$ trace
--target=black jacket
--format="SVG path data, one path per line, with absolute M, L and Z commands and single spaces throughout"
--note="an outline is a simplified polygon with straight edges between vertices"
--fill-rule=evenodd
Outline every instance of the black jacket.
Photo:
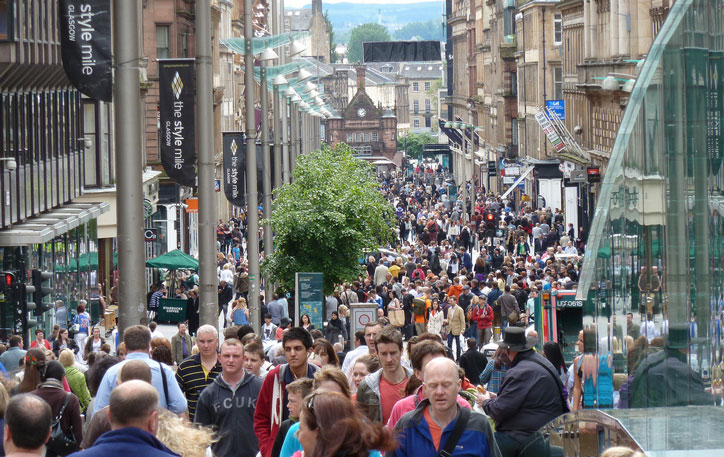
M 325 332 L 325 338 L 333 344 L 338 341 L 340 334 L 345 342 L 348 339 L 345 328 L 342 321 L 339 318 L 334 320 L 329 320 Z
M 461 355 L 459 362 L 460 367 L 464 369 L 467 379 L 474 384 L 479 383 L 480 375 L 487 365 L 487 359 L 483 353 L 478 351 L 475 347 L 474 349 L 469 349 Z
M 516 439 L 524 439 L 558 416 L 568 411 L 560 393 L 563 387 L 560 377 L 550 373 L 543 367 L 533 361 L 533 359 L 545 364 L 553 373 L 557 373 L 552 364 L 533 350 L 518 353 L 504 377 L 499 390 L 497 397 L 483 402 L 484 412 L 495 421 L 496 431 L 504 432 Z

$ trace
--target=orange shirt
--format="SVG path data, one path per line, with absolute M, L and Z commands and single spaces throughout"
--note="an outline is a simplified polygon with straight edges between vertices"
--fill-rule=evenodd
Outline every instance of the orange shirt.
M 395 403 L 405 397 L 405 388 L 408 381 L 408 377 L 405 377 L 399 384 L 392 384 L 383 376 L 381 376 L 379 388 L 380 390 L 380 400 L 382 408 L 382 424 L 386 424 L 388 421 Z
M 439 450 L 440 447 L 441 437 L 443 431 L 435 421 L 433 420 L 429 411 L 429 406 L 424 409 L 424 417 L 428 424 L 429 429 L 433 442 L 435 449 Z

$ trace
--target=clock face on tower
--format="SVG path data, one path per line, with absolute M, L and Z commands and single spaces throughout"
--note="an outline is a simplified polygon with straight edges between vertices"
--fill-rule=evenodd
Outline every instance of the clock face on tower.
M 361 109 L 358 109 L 357 113 L 359 117 L 365 117 L 366 113 L 366 110 L 363 108 L 359 108 Z

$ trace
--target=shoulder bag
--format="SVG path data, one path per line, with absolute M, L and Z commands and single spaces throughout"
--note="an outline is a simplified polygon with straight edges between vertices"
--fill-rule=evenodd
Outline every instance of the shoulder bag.
M 71 393 L 67 393 L 62 406 L 58 414 L 53 421 L 51 425 L 51 434 L 46 444 L 47 448 L 60 456 L 65 456 L 78 450 L 78 443 L 72 431 L 71 432 L 71 436 L 66 435 L 61 426 L 62 417 L 71 397 Z
M 471 415 L 471 411 L 467 408 L 459 407 L 460 413 L 456 423 L 444 446 L 440 450 L 437 457 L 451 457 L 467 425 Z

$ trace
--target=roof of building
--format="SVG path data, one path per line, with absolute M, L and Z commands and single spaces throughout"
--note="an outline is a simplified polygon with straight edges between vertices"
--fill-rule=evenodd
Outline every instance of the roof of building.
M 443 77 L 443 66 L 441 62 L 405 62 L 400 64 L 399 74 L 409 79 L 437 79 Z
M 321 78 L 332 75 L 339 71 L 346 71 L 350 87 L 356 85 L 356 72 L 353 64 L 332 64 L 324 63 L 310 57 L 303 57 L 300 59 L 306 59 L 314 65 L 306 68 L 313 76 Z M 367 69 L 365 73 L 365 84 L 369 86 L 378 85 L 397 84 L 396 73 L 387 74 L 369 65 L 366 65 Z
M 285 18 L 288 18 L 291 27 L 291 31 L 306 31 L 310 30 L 313 14 L 312 9 L 307 8 L 303 9 L 293 9 L 285 8 Z

